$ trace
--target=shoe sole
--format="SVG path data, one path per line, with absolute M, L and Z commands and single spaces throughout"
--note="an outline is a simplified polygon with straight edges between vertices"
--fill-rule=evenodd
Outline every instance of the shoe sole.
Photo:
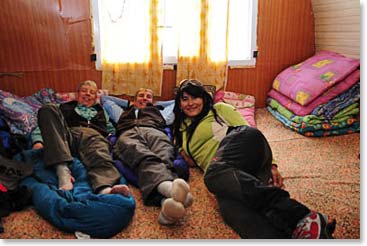
M 334 239 L 334 237 L 332 235 L 334 232 L 336 228 L 336 221 L 334 218 L 331 222 L 327 222 L 328 220 L 329 219 L 325 216 L 321 214 L 319 214 L 321 222 L 321 228 L 324 228 L 324 231 L 322 231 L 321 230 L 319 239 Z

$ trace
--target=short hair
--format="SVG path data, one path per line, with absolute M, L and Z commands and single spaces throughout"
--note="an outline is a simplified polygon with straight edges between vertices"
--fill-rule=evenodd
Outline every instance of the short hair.
M 138 94 L 143 91 L 143 92 L 147 92 L 151 93 L 154 98 L 154 95 L 153 90 L 145 88 L 140 88 L 136 91 L 134 99 L 135 98 L 137 98 Z
M 85 85 L 88 85 L 96 88 L 97 90 L 98 88 L 96 82 L 95 82 L 91 80 L 86 80 L 82 82 L 78 85 L 77 91 L 79 92 L 81 87 Z

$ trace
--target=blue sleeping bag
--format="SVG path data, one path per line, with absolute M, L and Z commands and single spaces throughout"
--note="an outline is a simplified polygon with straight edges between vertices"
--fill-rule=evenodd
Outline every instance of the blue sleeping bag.
M 67 232 L 72 232 L 79 231 L 87 234 L 95 238 L 109 238 L 115 235 L 128 226 L 133 216 L 135 208 L 135 201 L 132 196 L 127 197 L 117 194 L 111 194 L 105 195 L 93 193 L 87 177 L 86 170 L 83 165 L 78 159 L 74 159 L 73 165 L 71 168 L 72 174 L 75 179 L 74 188 L 69 191 L 59 190 L 58 187 L 57 177 L 52 169 L 45 169 L 42 161 L 43 150 L 27 150 L 17 155 L 15 159 L 28 163 L 33 163 L 34 174 L 21 181 L 20 185 L 24 185 L 32 190 L 32 197 L 35 208 L 45 219 L 60 229 Z M 125 178 L 121 177 L 120 183 L 126 184 Z

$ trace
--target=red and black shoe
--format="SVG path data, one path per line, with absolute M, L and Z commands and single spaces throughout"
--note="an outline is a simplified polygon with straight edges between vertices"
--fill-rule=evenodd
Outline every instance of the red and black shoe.
M 328 218 L 324 215 L 315 211 L 311 211 L 308 215 L 303 218 L 297 225 L 295 230 L 293 231 L 292 236 L 293 239 L 333 239 L 332 233 L 334 233 L 336 225 L 336 220 L 334 219 L 330 222 L 328 222 Z

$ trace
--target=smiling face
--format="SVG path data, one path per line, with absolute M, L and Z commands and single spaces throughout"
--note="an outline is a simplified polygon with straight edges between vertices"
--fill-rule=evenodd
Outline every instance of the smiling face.
M 146 104 L 153 104 L 153 93 L 151 90 L 147 89 L 139 89 L 136 94 L 134 101 L 134 106 L 139 109 L 144 108 L 148 105 Z
M 199 97 L 195 97 L 185 92 L 183 92 L 183 94 L 180 100 L 180 107 L 184 114 L 189 118 L 193 118 L 199 115 L 203 109 L 204 103 L 204 102 L 203 98 Z
M 88 107 L 89 107 L 93 106 L 96 102 L 97 98 L 97 89 L 95 86 L 87 84 L 83 84 L 79 89 L 78 94 L 78 99 L 77 97 L 78 103 L 79 103 Z

